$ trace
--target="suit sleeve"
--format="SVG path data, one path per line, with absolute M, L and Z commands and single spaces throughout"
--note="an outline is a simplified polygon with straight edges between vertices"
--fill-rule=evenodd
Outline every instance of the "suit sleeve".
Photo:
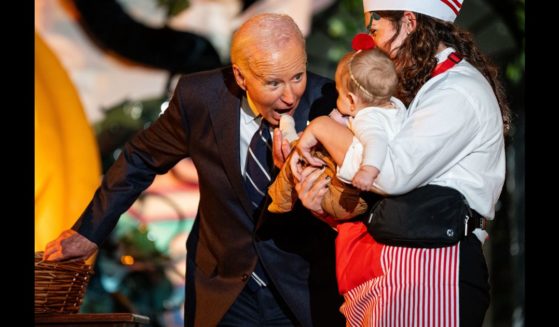
M 182 92 L 186 87 L 184 77 L 178 84 L 167 110 L 148 128 L 142 131 L 124 146 L 123 151 L 117 160 L 105 175 L 100 186 L 96 191 L 92 200 L 72 228 L 82 235 L 100 246 L 115 226 L 122 213 L 128 209 L 137 198 L 153 181 L 156 174 L 163 174 L 173 167 L 180 160 L 189 156 L 189 148 L 188 123 L 183 111 L 183 97 Z

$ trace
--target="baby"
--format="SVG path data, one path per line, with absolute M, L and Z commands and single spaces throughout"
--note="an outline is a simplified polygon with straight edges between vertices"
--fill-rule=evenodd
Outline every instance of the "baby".
M 324 173 L 331 179 L 328 190 L 321 204 L 324 211 L 333 218 L 343 220 L 350 219 L 367 211 L 367 202 L 359 195 L 361 191 L 369 191 L 373 187 L 373 183 L 386 156 L 387 142 L 399 129 L 404 118 L 405 108 L 401 101 L 393 97 L 397 87 L 398 79 L 392 62 L 380 49 L 375 48 L 366 50 L 351 51 L 342 58 L 338 64 L 335 76 L 336 86 L 338 92 L 337 107 L 329 117 L 322 117 L 315 119 L 346 124 L 363 146 L 362 153 L 354 151 L 359 158 L 344 158 L 344 167 L 344 171 L 338 171 L 335 162 L 320 144 L 327 144 L 331 147 L 336 145 L 336 133 L 325 133 L 324 139 L 318 139 L 313 130 L 319 125 L 312 121 L 298 141 L 290 116 L 284 116 L 280 122 L 281 133 L 291 142 L 298 142 L 298 147 L 307 163 L 316 166 L 325 165 Z M 268 209 L 277 213 L 290 211 L 298 197 L 293 187 L 294 181 L 292 166 L 285 164 L 274 182 L 268 190 L 273 200 Z M 292 158 L 287 159 L 288 164 Z

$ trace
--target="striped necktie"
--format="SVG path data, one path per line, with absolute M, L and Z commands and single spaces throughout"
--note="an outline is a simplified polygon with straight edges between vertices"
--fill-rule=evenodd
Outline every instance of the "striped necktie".
M 261 125 L 252 138 L 247 152 L 245 176 L 245 188 L 254 209 L 259 208 L 264 198 L 271 181 L 272 177 L 273 160 L 272 153 L 271 137 L 267 121 L 262 119 Z M 253 292 L 268 285 L 268 277 L 259 259 L 255 268 L 247 285 Z
M 271 139 L 268 123 L 263 119 L 259 128 L 252 137 L 248 150 L 246 161 L 245 180 L 245 189 L 254 208 L 258 208 L 264 198 L 272 178 L 271 172 L 273 167 L 273 163 Z

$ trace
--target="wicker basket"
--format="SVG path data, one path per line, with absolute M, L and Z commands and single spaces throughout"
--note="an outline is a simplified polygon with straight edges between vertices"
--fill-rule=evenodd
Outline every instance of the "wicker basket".
M 42 261 L 43 252 L 35 252 L 35 314 L 52 313 L 76 313 L 78 312 L 91 275 L 93 274 L 91 266 L 86 264 L 83 260 L 78 261 L 58 262 L 46 262 Z

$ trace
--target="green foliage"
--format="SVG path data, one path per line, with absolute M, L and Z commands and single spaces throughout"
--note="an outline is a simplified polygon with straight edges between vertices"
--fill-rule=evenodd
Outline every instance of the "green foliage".
M 167 259 L 165 255 L 157 248 L 149 233 L 148 229 L 146 225 L 141 224 L 135 229 L 131 229 L 122 235 L 119 241 L 125 255 L 133 256 L 136 261 L 155 261 L 159 260 L 166 261 Z
M 132 101 L 126 100 L 106 110 L 104 119 L 94 125 L 98 143 L 102 159 L 103 172 L 105 172 L 112 164 L 120 152 L 120 148 L 133 136 L 139 131 L 149 126 L 152 122 L 156 120 L 161 110 L 161 105 L 165 99 L 162 98 L 154 98 L 141 101 Z
M 519 0 L 516 5 L 516 9 L 515 13 L 518 26 L 522 34 L 522 39 L 519 46 L 520 48 L 514 60 L 507 64 L 506 71 L 506 77 L 515 85 L 520 83 L 525 73 L 525 0 Z
M 351 41 L 355 34 L 365 31 L 362 18 L 363 16 L 363 5 L 362 0 L 342 0 L 339 5 L 338 11 L 327 20 L 328 29 L 327 33 L 334 41 L 326 53 L 329 60 L 336 62 L 348 51 L 351 49 Z
M 147 99 L 140 101 L 132 101 L 126 100 L 112 107 L 105 110 L 105 119 L 95 124 L 94 128 L 97 134 L 110 131 L 114 131 L 116 129 L 130 129 L 136 131 L 141 130 L 155 120 L 161 111 L 161 104 L 164 100 L 158 97 L 158 98 Z
M 351 50 L 351 42 L 356 33 L 365 32 L 363 16 L 363 7 L 362 0 L 339 0 L 332 7 L 314 16 L 313 21 L 312 32 L 307 39 L 307 51 L 309 58 L 309 70 L 327 77 L 333 78 L 335 69 L 338 61 L 345 53 Z
M 189 6 L 189 1 L 187 0 L 157 0 L 157 4 L 159 7 L 163 7 L 166 9 L 167 17 L 171 17 L 176 15 Z
M 507 65 L 506 71 L 506 75 L 509 80 L 513 82 L 513 84 L 517 84 L 520 82 L 524 75 L 525 71 L 525 53 L 523 48 L 522 52 L 517 56 L 515 60 Z

